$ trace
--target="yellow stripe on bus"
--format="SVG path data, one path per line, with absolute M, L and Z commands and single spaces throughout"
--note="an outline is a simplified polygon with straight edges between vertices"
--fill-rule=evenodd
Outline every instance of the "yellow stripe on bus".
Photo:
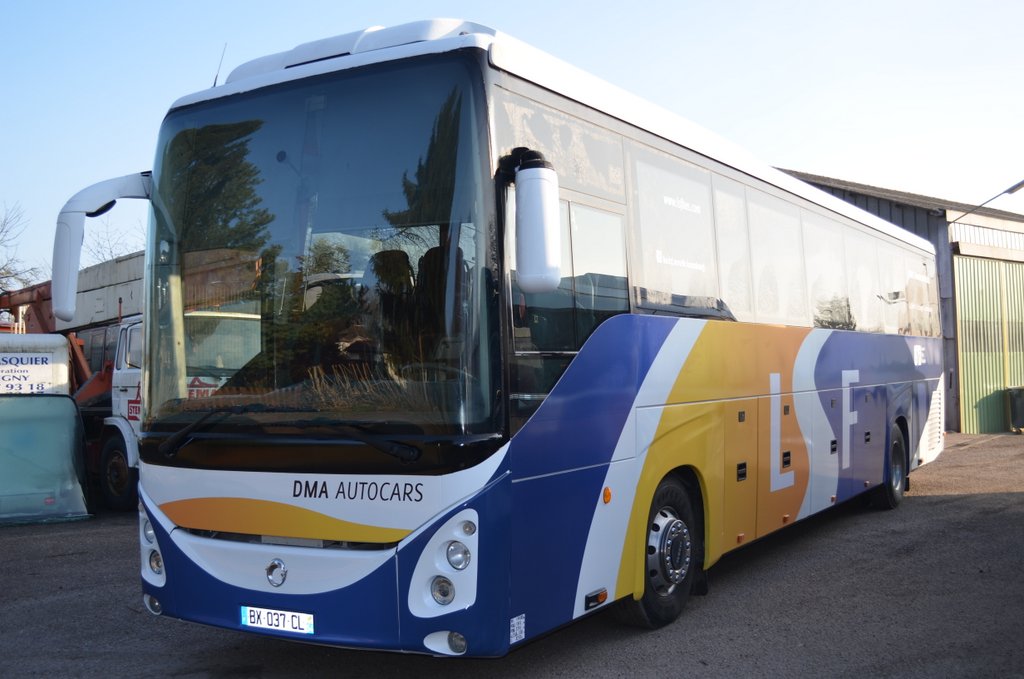
M 178 526 L 193 529 L 257 535 L 385 544 L 398 542 L 410 534 L 411 530 L 375 526 L 349 522 L 296 506 L 271 501 L 236 498 L 200 498 L 174 501 L 160 505 L 160 509 Z
M 655 432 L 652 441 L 638 444 L 647 445 L 639 478 L 624 543 L 616 591 L 620 595 L 631 591 L 636 599 L 643 595 L 645 583 L 644 547 L 648 530 L 647 522 L 655 490 L 664 477 L 675 469 L 691 468 L 702 488 L 704 516 L 704 568 L 712 565 L 725 553 L 796 519 L 810 482 L 810 459 L 793 406 L 793 377 L 800 348 L 811 329 L 757 324 L 707 322 L 682 366 L 664 406 L 643 408 L 637 412 L 637 418 L 657 418 L 656 427 L 642 427 Z M 777 475 L 787 474 L 785 488 L 772 489 L 771 398 L 777 398 L 780 412 L 778 427 L 779 449 L 790 453 L 789 467 L 776 469 Z M 736 463 L 745 463 L 749 475 L 741 488 L 737 482 Z M 772 392 L 772 375 L 778 380 L 777 395 Z

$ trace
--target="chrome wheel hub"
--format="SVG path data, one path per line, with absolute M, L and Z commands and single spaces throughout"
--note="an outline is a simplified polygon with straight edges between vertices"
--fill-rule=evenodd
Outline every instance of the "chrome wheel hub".
M 692 545 L 690 533 L 685 523 L 676 516 L 672 509 L 666 507 L 660 510 L 654 517 L 650 526 L 646 551 L 647 557 L 646 563 L 649 578 L 655 590 L 659 595 L 667 595 L 672 593 L 677 585 L 685 579 L 690 567 L 692 555 Z

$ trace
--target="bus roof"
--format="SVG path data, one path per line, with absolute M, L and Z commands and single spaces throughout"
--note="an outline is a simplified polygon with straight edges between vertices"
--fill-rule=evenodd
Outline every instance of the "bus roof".
M 319 74 L 427 54 L 435 54 L 473 47 L 487 51 L 492 66 L 516 75 L 665 139 L 927 252 L 934 254 L 934 247 L 930 242 L 772 167 L 738 146 L 687 120 L 521 41 L 480 24 L 454 19 L 435 19 L 404 24 L 388 28 L 375 27 L 300 45 L 290 50 L 266 56 L 245 63 L 232 70 L 224 85 L 183 97 L 174 103 L 175 108 Z

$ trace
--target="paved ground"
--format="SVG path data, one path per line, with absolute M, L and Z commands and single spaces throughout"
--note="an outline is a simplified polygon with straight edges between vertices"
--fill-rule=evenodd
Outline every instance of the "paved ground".
M 724 558 L 710 573 L 710 595 L 693 598 L 682 619 L 656 633 L 623 628 L 606 612 L 583 620 L 498 660 L 446 660 L 305 646 L 151 617 L 142 607 L 137 581 L 136 515 L 104 514 L 84 522 L 0 528 L 0 677 L 49 676 L 305 677 L 338 676 L 411 677 L 462 674 L 496 677 L 681 677 L 793 676 L 1024 677 L 1024 436 L 949 436 L 941 459 L 913 473 L 911 491 L 898 511 L 880 512 L 851 503 L 801 523 Z

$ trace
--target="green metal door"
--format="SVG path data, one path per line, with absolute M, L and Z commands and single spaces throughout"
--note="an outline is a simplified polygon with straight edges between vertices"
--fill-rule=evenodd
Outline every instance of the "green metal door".
M 1009 431 L 1005 391 L 1009 387 L 1024 385 L 1024 263 L 959 256 L 954 256 L 954 271 L 956 290 L 957 328 L 960 375 L 961 428 L 964 433 L 995 433 Z

